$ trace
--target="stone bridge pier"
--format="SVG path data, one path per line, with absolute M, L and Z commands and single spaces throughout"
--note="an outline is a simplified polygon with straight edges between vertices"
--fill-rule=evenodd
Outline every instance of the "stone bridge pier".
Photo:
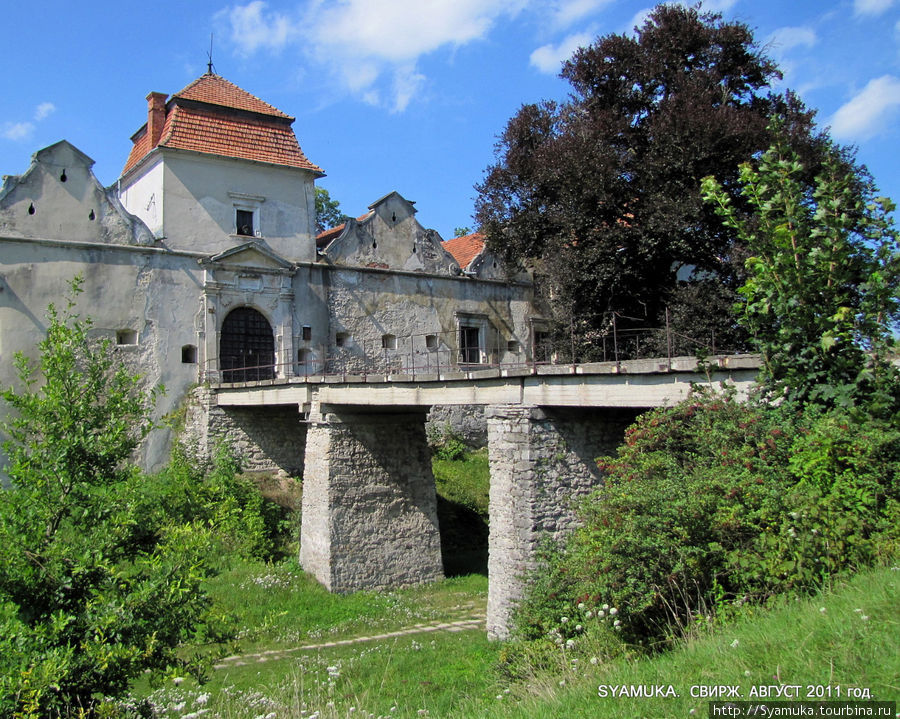
M 427 407 L 373 412 L 354 407 L 313 405 L 308 419 L 302 512 L 300 564 L 330 591 L 339 592 L 397 587 L 432 581 L 443 577 L 434 477 L 424 429 Z
M 524 405 L 494 405 L 486 408 L 490 473 L 489 587 L 487 613 L 487 629 L 489 637 L 503 639 L 509 637 L 511 613 L 523 595 L 528 574 L 535 568 L 538 547 L 547 536 L 558 541 L 576 527 L 576 504 L 603 482 L 595 458 L 611 453 L 622 440 L 625 428 L 636 418 L 638 411 L 631 409 L 596 409 L 546 408 Z

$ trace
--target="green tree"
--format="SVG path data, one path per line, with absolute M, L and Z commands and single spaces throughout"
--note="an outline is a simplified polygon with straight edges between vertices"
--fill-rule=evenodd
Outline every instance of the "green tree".
M 705 307 L 704 318 L 718 318 L 718 341 L 739 344 L 742 337 L 729 310 L 741 265 L 735 261 L 734 233 L 725 228 L 700 198 L 700 178 L 715 173 L 727 188 L 737 177 L 737 165 L 770 144 L 769 119 L 776 111 L 790 116 L 792 140 L 805 156 L 816 157 L 823 141 L 813 131 L 812 116 L 793 95 L 767 95 L 770 83 L 781 76 L 774 62 L 757 48 L 751 31 L 745 24 L 723 21 L 721 16 L 678 5 L 658 5 L 634 36 L 608 35 L 576 51 L 560 74 L 574 89 L 568 102 L 525 104 L 509 122 L 499 139 L 495 161 L 477 188 L 476 221 L 486 235 L 488 246 L 510 262 L 534 265 L 551 289 L 551 308 L 568 341 L 571 331 L 585 359 L 608 324 L 610 311 L 638 319 L 633 324 L 662 323 L 665 305 L 685 304 L 685 312 L 672 312 L 687 335 L 695 331 L 693 306 Z M 692 267 L 696 281 L 684 289 L 677 278 Z
M 327 189 L 320 187 L 315 187 L 316 228 L 317 234 L 329 229 L 335 227 L 345 222 L 350 218 L 341 211 L 339 201 L 332 199 Z
M 747 280 L 741 288 L 740 321 L 747 327 L 764 358 L 763 384 L 776 396 L 799 402 L 842 408 L 864 406 L 870 411 L 897 411 L 898 375 L 889 360 L 899 313 L 900 263 L 897 233 L 889 216 L 894 206 L 888 198 L 876 197 L 873 184 L 848 169 L 839 152 L 834 149 L 811 184 L 805 180 L 806 173 L 798 155 L 782 140 L 773 145 L 754 163 L 741 164 L 739 183 L 742 195 L 754 211 L 750 218 L 741 214 L 720 182 L 710 176 L 703 181 L 703 196 L 747 246 Z
M 65 310 L 49 306 L 47 336 L 39 343 L 40 359 L 35 367 L 20 353 L 15 360 L 23 390 L 5 389 L 1 395 L 13 411 L 4 427 L 10 486 L 0 493 L 0 716 L 55 716 L 83 709 L 90 712 L 99 696 L 122 694 L 133 679 L 148 670 L 161 671 L 186 664 L 175 653 L 176 646 L 211 618 L 209 602 L 202 588 L 209 545 L 207 531 L 187 524 L 165 526 L 152 541 L 133 542 L 129 489 L 140 480 L 128 459 L 152 425 L 148 419 L 155 392 L 141 392 L 138 378 L 116 363 L 108 342 L 91 341 L 91 323 L 73 314 L 74 297 L 81 289 L 77 278 Z

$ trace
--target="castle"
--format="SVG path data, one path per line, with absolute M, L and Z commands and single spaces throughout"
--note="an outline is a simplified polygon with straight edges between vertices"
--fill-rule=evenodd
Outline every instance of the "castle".
M 93 320 L 94 328 L 149 386 L 164 384 L 167 391 L 156 407 L 157 418 L 177 410 L 197 383 L 296 378 L 318 373 L 378 373 L 531 361 L 545 329 L 528 275 L 510 277 L 476 241 L 466 237 L 456 260 L 438 234 L 420 225 L 413 203 L 394 191 L 375 201 L 364 215 L 316 237 L 315 182 L 325 173 L 303 153 L 291 126 L 295 119 L 210 71 L 171 96 L 149 93 L 146 121 L 132 137 L 133 147 L 116 184 L 105 189 L 92 173 L 93 160 L 65 140 L 38 151 L 24 174 L 4 177 L 0 201 L 0 385 L 15 383 L 12 357 L 17 350 L 31 356 L 45 331 L 44 310 L 64 295 L 69 280 L 79 274 L 85 282 L 75 310 Z M 156 429 L 143 446 L 142 464 L 154 471 L 167 460 L 172 430 Z

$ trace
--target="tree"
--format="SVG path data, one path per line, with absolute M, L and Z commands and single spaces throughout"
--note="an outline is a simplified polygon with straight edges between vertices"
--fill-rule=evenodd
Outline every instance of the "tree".
M 833 148 L 814 181 L 808 184 L 800 157 L 781 138 L 754 163 L 741 164 L 739 182 L 742 195 L 754 211 L 750 218 L 741 214 L 720 182 L 710 176 L 703 181 L 704 197 L 747 247 L 747 279 L 739 291 L 742 299 L 740 321 L 747 327 L 765 360 L 761 381 L 773 395 L 803 404 L 810 403 L 845 409 L 864 405 L 871 412 L 890 414 L 900 408 L 900 387 L 896 370 L 889 360 L 900 311 L 900 243 L 889 214 L 895 207 L 889 199 L 877 196 L 873 183 L 848 170 L 842 154 Z
M 341 211 L 339 201 L 332 199 L 327 189 L 320 187 L 315 187 L 316 228 L 317 234 L 329 229 L 335 227 L 345 222 L 350 218 Z
M 780 74 L 775 64 L 757 48 L 749 27 L 694 8 L 665 4 L 656 8 L 634 37 L 610 34 L 579 50 L 565 64 L 561 75 L 574 89 L 568 102 L 525 104 L 508 123 L 498 142 L 495 161 L 477 188 L 476 217 L 490 248 L 511 263 L 533 265 L 552 289 L 552 310 L 567 337 L 572 333 L 587 358 L 593 340 L 606 329 L 611 312 L 661 324 L 665 306 L 678 301 L 678 275 L 693 268 L 701 290 L 704 279 L 718 278 L 712 297 L 691 298 L 696 304 L 707 305 L 706 317 L 720 316 L 720 333 L 739 341 L 729 309 L 741 264 L 735 262 L 734 236 L 702 201 L 699 189 L 701 177 L 715 173 L 727 190 L 736 182 L 738 164 L 769 145 L 768 119 L 776 112 L 789 116 L 791 138 L 804 156 L 817 157 L 823 140 L 813 133 L 812 116 L 793 95 L 778 96 L 761 94 Z M 722 285 L 733 289 L 729 296 L 716 298 Z
M 98 695 L 120 695 L 140 673 L 185 665 L 174 649 L 209 619 L 209 602 L 201 586 L 210 547 L 205 529 L 187 524 L 166 526 L 154 537 L 135 542 L 134 526 L 141 519 L 131 516 L 132 491 L 141 480 L 128 458 L 152 426 L 148 418 L 155 392 L 141 392 L 138 378 L 116 364 L 109 343 L 90 340 L 91 323 L 73 314 L 74 299 L 70 298 L 64 311 L 49 306 L 47 336 L 39 343 L 40 359 L 36 368 L 20 353 L 15 361 L 24 390 L 5 389 L 1 395 L 15 413 L 4 425 L 10 486 L 0 493 L 0 716 L 53 716 L 91 710 Z M 73 298 L 80 290 L 80 279 L 72 283 Z

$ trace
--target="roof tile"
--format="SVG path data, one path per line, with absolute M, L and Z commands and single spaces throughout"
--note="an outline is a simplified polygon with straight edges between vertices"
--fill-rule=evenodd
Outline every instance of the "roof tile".
M 485 237 L 481 232 L 476 232 L 471 234 L 445 241 L 443 246 L 454 258 L 461 268 L 466 269 L 469 265 L 482 251 L 485 245 Z
M 294 119 L 217 75 L 207 74 L 192 83 L 171 98 L 167 104 L 167 117 L 157 146 L 256 161 L 309 170 L 316 173 L 322 173 L 321 168 L 309 161 L 301 149 L 291 126 Z M 135 167 L 153 148 L 145 126 L 132 137 L 134 143 L 122 174 Z

